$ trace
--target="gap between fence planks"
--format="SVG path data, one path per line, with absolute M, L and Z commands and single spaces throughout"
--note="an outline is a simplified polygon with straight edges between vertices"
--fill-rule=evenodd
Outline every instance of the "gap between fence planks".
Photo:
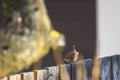
M 70 64 L 66 64 L 55 66 L 47 67 L 41 70 L 36 70 L 31 72 L 27 72 L 18 74 L 14 74 L 3 78 L 1 79 L 0 80 L 92 80 L 92 76 L 96 75 L 97 74 L 92 74 L 93 68 L 94 64 L 93 66 L 94 60 L 90 59 L 85 59 L 87 60 L 77 61 L 79 62 L 74 62 Z M 115 55 L 113 56 L 106 57 L 99 59 L 101 60 L 100 67 L 100 75 L 98 75 L 98 79 L 101 80 L 120 80 L 120 55 Z

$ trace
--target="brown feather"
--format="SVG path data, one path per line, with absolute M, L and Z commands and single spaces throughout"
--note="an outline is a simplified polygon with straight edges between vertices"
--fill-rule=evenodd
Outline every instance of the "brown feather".
M 78 56 L 79 52 L 77 52 L 74 45 L 73 46 L 73 50 L 66 55 L 64 59 L 66 62 L 72 62 L 76 61 Z

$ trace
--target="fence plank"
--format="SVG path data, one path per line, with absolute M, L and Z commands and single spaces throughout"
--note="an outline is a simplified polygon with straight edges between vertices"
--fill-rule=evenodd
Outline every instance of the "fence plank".
M 24 72 L 26 73 L 22 73 L 21 76 L 22 80 L 34 80 L 34 72 Z
M 16 75 L 11 75 L 9 76 L 9 80 L 21 80 L 21 75 L 19 74 L 14 74 Z
M 73 72 L 72 76 L 72 80 L 85 80 L 85 69 L 84 62 L 82 61 L 77 61 L 79 62 L 74 62 L 76 63 L 72 64 L 72 74 Z
M 111 57 L 105 57 L 101 59 L 101 67 L 100 80 L 111 80 L 111 75 L 112 77 L 111 72 Z
M 76 80 L 76 63 L 74 61 L 71 65 L 71 80 Z
M 112 65 L 113 69 L 113 80 L 120 80 L 120 55 L 116 55 L 112 57 L 112 64 L 113 66 Z
M 74 62 L 70 64 L 65 64 L 57 66 L 49 67 L 46 68 L 41 70 L 36 70 L 33 72 L 27 72 L 19 74 L 11 75 L 7 77 L 0 79 L 1 80 L 119 80 L 120 78 L 120 55 L 116 55 L 114 56 L 101 58 L 100 60 L 100 58 L 95 61 L 96 63 L 100 63 L 100 65 L 98 65 L 94 68 L 98 67 L 97 68 L 96 70 L 95 68 L 95 73 L 91 73 L 94 71 L 93 69 L 94 65 L 93 67 L 93 61 L 92 59 L 88 59 L 76 62 Z M 100 75 L 97 76 L 99 78 L 96 78 L 97 73 L 98 69 L 97 71 L 98 68 L 100 71 Z M 92 77 L 94 78 L 91 78 Z
M 46 68 L 48 71 L 48 80 L 59 80 L 59 67 L 57 66 L 54 66 L 50 67 L 46 67 Z
M 91 80 L 92 79 L 92 75 L 93 65 L 93 59 L 86 59 L 85 61 L 84 59 L 85 69 L 86 74 L 85 72 L 86 75 L 86 78 L 87 80 Z
M 35 80 L 47 80 L 48 74 L 47 75 L 47 70 L 36 70 L 34 71 L 35 73 L 35 78 L 36 76 Z
M 7 79 L 9 78 L 5 77 L 1 79 L 0 80 L 9 80 Z
M 66 65 L 61 65 L 59 66 L 60 74 L 60 80 L 72 80 L 70 79 L 71 77 L 71 68 L 70 64 L 64 64 Z
M 93 61 L 92 59 L 87 59 L 89 60 L 84 60 L 73 63 L 72 64 L 72 80 L 91 80 L 92 73 Z

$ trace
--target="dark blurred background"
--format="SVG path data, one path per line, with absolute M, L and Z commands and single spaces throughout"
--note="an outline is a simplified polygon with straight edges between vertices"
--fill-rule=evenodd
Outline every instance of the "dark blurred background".
M 96 13 L 95 9 L 96 7 L 95 2 L 96 4 L 95 0 L 45 0 L 46 4 L 47 10 L 54 28 L 58 31 L 64 34 L 66 39 L 66 46 L 62 54 L 63 56 L 64 57 L 66 53 L 70 51 L 72 47 L 73 43 L 75 45 L 77 50 L 85 57 L 83 58 L 94 58 L 96 43 Z M 56 65 L 55 64 L 54 58 L 51 52 L 45 57 L 44 58 L 42 62 L 44 64 L 42 65 L 43 67 L 50 66 Z

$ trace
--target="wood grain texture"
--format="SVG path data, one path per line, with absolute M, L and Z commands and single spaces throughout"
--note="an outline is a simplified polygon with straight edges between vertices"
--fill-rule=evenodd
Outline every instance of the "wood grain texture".
M 111 80 L 111 57 L 105 57 L 101 59 L 101 67 L 100 80 Z
M 64 64 L 66 65 L 61 65 L 59 66 L 60 72 L 60 80 L 71 80 L 71 69 L 70 64 Z
M 100 80 L 100 74 L 101 70 L 100 72 L 101 66 L 101 59 L 99 58 L 95 58 L 93 64 L 92 75 L 92 79 L 90 80 Z
M 17 74 L 9 76 L 9 80 L 21 80 L 21 75 L 20 74 Z
M 75 62 L 68 64 L 63 64 L 63 65 L 47 67 L 41 70 L 36 70 L 32 72 L 26 72 L 24 73 L 11 75 L 1 79 L 0 80 L 120 80 L 120 55 L 115 55 L 113 56 L 105 57 L 101 58 L 97 58 L 96 60 L 89 59 L 83 60 L 76 62 Z M 99 70 L 100 72 L 98 75 Z M 96 62 L 96 66 L 95 64 Z
M 112 61 L 113 73 L 113 80 L 120 80 L 120 55 L 116 55 L 112 57 Z
M 27 73 L 22 73 L 21 76 L 22 79 L 20 80 L 34 80 L 34 72 L 25 72 Z
M 34 71 L 35 75 L 35 78 L 33 79 L 38 80 L 47 80 L 48 74 L 47 75 L 47 70 L 36 70 Z
M 71 80 L 76 80 L 76 63 L 74 61 L 71 65 L 71 71 L 72 69 L 71 74 Z
M 59 80 L 59 67 L 55 66 L 51 67 L 46 67 L 46 68 L 48 71 L 48 80 Z
M 76 76 L 72 77 L 73 79 L 71 80 L 86 80 L 85 70 L 84 61 L 78 61 L 80 62 L 76 62 L 75 66 L 73 67 L 75 67 L 72 71 L 72 73 L 74 69 L 76 73 Z
M 91 59 L 86 59 L 88 60 L 84 60 L 85 72 L 86 76 L 86 80 L 91 80 L 92 76 L 93 63 L 93 60 Z

